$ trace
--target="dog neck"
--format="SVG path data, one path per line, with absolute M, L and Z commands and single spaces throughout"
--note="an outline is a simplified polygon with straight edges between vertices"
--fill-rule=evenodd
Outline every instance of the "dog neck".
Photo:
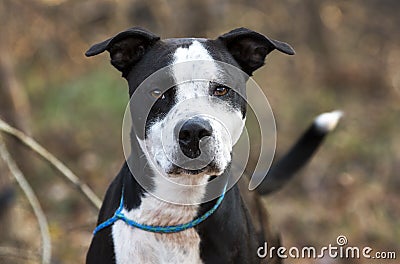
M 170 226 L 183 224 L 191 221 L 197 216 L 198 212 L 199 205 L 182 205 L 169 203 L 159 199 L 149 194 L 144 194 L 146 195 L 142 198 L 141 205 L 137 208 L 126 212 L 126 216 L 130 219 L 132 219 L 140 223 L 153 226 Z
M 174 205 L 174 207 L 178 209 L 185 205 L 191 206 L 194 208 L 198 208 L 192 205 L 200 204 L 206 192 L 207 184 L 208 180 L 211 176 L 207 175 L 196 176 L 192 175 L 181 175 L 177 177 L 166 179 L 164 175 L 162 175 L 155 173 L 153 177 L 154 185 L 154 189 L 151 193 L 160 200 L 163 200 L 163 197 L 167 197 L 169 201 L 163 201 L 164 203 Z
M 117 221 L 112 228 L 116 263 L 131 263 L 134 258 L 139 263 L 202 263 L 200 257 L 200 236 L 194 228 L 187 229 L 180 232 L 167 234 L 149 232 L 135 228 L 133 229 L 121 221 Z M 179 205 L 166 202 L 159 199 L 146 192 L 142 197 L 139 207 L 129 210 L 124 209 L 123 214 L 128 218 L 147 225 L 158 226 L 171 226 L 186 223 L 194 219 L 198 212 L 199 205 Z

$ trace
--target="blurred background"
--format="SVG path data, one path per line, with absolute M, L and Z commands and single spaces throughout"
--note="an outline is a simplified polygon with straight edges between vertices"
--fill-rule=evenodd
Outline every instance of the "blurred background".
M 83 54 L 90 46 L 132 26 L 142 26 L 165 38 L 190 36 L 214 38 L 236 27 L 247 27 L 273 38 L 290 43 L 298 53 L 294 56 L 286 56 L 276 52 L 269 55 L 265 66 L 256 72 L 254 77 L 268 97 L 276 118 L 278 135 L 277 156 L 282 155 L 318 113 L 339 109 L 345 111 L 345 117 L 307 167 L 281 191 L 264 199 L 272 222 L 281 235 L 284 246 L 325 246 L 336 243 L 337 236 L 345 234 L 351 246 L 368 246 L 377 251 L 396 251 L 400 259 L 400 138 L 398 134 L 400 130 L 400 1 L 394 0 L 320 0 L 247 0 L 141 1 L 105 0 L 88 1 L 72 0 L 1 0 L 0 5 L 0 117 L 32 136 L 65 163 L 102 198 L 108 185 L 117 173 L 123 161 L 121 141 L 121 128 L 123 115 L 128 99 L 127 85 L 118 72 L 109 64 L 108 54 L 86 59 Z M 83 263 L 97 215 L 84 198 L 61 179 L 60 174 L 8 136 L 3 135 L 13 156 L 35 191 L 48 218 L 52 241 L 53 263 Z M 0 162 L 0 263 L 38 263 L 40 251 L 40 235 L 36 219 L 25 197 L 13 180 L 4 162 Z M 340 263 L 339 260 L 325 259 L 312 261 L 291 259 L 285 263 Z M 359 259 L 347 263 L 398 263 L 398 261 L 382 260 L 378 261 Z M 4 248 L 18 250 L 16 255 Z

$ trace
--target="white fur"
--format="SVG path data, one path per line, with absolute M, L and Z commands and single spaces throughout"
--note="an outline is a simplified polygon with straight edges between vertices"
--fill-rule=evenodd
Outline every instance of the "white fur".
M 165 264 L 169 263 L 173 264 L 184 263 L 191 264 L 202 263 L 199 251 L 200 238 L 196 231 L 192 228 L 178 233 L 164 234 L 153 233 L 130 227 L 122 221 L 118 221 L 113 224 L 112 231 L 116 261 L 117 264 L 140 264 L 144 263 L 153 264 Z M 194 205 L 185 206 L 168 203 L 148 195 L 142 199 L 141 206 L 128 212 L 124 208 L 123 212 L 128 218 L 148 225 L 159 225 L 163 226 L 189 222 L 196 216 L 198 206 Z
M 343 115 L 343 112 L 339 110 L 334 111 L 321 114 L 315 118 L 314 123 L 319 130 L 324 133 L 330 132 L 331 131 L 335 129 L 340 119 Z

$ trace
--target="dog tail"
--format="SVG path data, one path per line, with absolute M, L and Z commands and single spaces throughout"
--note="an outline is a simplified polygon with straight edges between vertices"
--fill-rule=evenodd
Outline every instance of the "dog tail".
M 266 195 L 279 190 L 291 179 L 292 179 L 296 172 L 304 166 L 310 159 L 324 140 L 324 139 L 330 132 L 334 130 L 343 114 L 342 111 L 338 110 L 321 114 L 315 118 L 313 122 L 310 126 L 297 141 L 294 145 L 280 160 L 273 164 L 267 175 L 261 184 L 256 189 L 259 194 Z

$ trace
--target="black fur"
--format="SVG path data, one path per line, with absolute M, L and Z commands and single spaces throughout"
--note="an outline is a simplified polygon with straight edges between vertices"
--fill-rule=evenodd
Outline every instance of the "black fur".
M 272 166 L 264 180 L 256 189 L 259 194 L 266 195 L 277 191 L 287 184 L 301 168 L 305 166 L 315 153 L 323 142 L 329 131 L 320 130 L 314 122 L 309 127 L 296 142 L 290 150 Z

